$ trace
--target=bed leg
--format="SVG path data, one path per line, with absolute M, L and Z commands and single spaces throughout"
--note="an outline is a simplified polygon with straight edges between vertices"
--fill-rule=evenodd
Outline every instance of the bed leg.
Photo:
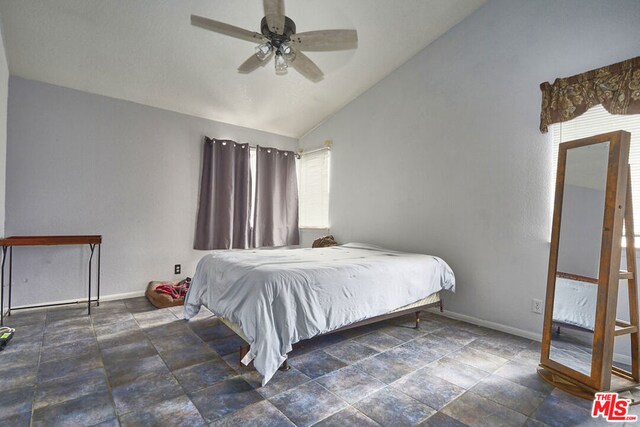
M 442 298 L 439 302 L 439 308 L 440 312 L 443 312 L 444 305 L 443 302 Z
M 250 350 L 250 346 L 246 345 L 242 346 L 241 346 L 239 350 L 239 360 L 241 367 L 242 365 L 242 360 Z
M 285 359 L 285 360 L 279 368 L 279 370 L 283 371 L 287 371 L 290 370 L 290 367 L 288 363 L 288 359 Z
M 420 311 L 416 311 L 415 314 L 415 329 L 419 329 L 420 327 Z

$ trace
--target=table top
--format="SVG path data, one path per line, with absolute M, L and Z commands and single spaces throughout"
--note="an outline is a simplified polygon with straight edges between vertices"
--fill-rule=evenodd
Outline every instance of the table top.
M 13 236 L 0 239 L 0 246 L 45 246 L 68 245 L 101 244 L 102 242 L 102 235 L 71 235 L 69 236 Z

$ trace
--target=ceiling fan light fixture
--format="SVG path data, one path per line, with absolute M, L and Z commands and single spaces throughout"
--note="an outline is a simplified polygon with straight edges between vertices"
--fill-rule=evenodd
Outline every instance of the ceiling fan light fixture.
M 275 70 L 276 74 L 281 75 L 287 74 L 287 70 L 288 66 L 287 61 L 280 51 L 276 51 L 275 62 Z
M 272 43 L 267 42 L 262 44 L 261 44 L 255 48 L 257 58 L 261 61 L 263 61 L 269 58 L 273 48 L 271 44 Z
M 295 53 L 293 49 L 288 42 L 285 42 L 280 45 L 279 50 L 279 51 L 285 59 L 289 62 L 293 61 L 295 58 Z

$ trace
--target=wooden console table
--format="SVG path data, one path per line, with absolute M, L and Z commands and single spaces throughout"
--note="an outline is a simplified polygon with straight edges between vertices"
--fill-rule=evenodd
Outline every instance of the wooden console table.
M 96 301 L 99 306 L 100 278 L 100 251 L 102 240 L 102 235 L 86 235 L 84 236 L 16 236 L 0 239 L 0 246 L 2 246 L 2 257 L 0 287 L 0 326 L 3 325 L 5 315 L 4 310 L 4 289 L 5 267 L 6 254 L 9 252 L 9 265 L 8 306 L 7 316 L 11 316 L 12 262 L 13 246 L 49 246 L 72 245 L 89 245 L 91 252 L 89 261 L 88 296 L 87 300 L 88 314 L 90 314 L 91 303 Z M 97 297 L 93 301 L 91 297 L 92 269 L 92 260 L 96 246 L 98 247 L 97 266 Z M 79 300 L 74 302 L 45 304 L 19 307 L 12 310 L 72 304 L 76 304 L 84 301 Z

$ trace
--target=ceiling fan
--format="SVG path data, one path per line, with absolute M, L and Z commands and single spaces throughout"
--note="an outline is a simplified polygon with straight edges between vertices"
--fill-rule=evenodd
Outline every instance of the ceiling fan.
M 261 20 L 260 33 L 250 31 L 235 26 L 199 16 L 191 15 L 191 24 L 195 26 L 240 39 L 258 43 L 255 53 L 239 66 L 238 71 L 242 73 L 248 73 L 267 63 L 275 55 L 275 74 L 286 74 L 289 64 L 302 75 L 312 81 L 317 82 L 323 78 L 323 74 L 319 67 L 305 55 L 301 51 L 329 51 L 351 49 L 357 48 L 357 31 L 345 29 L 312 31 L 300 33 L 296 33 L 296 24 L 284 12 L 284 0 L 263 0 L 265 15 Z

